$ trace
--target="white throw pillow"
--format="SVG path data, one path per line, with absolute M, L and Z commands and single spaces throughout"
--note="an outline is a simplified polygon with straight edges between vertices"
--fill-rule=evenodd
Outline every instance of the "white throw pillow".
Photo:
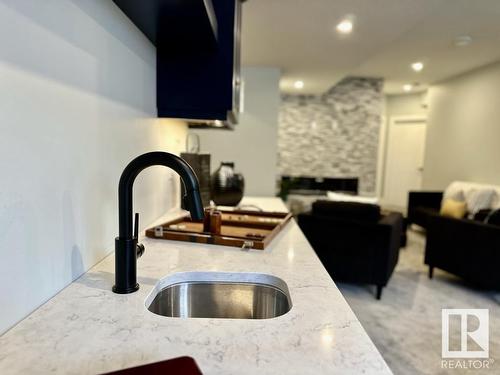
M 459 202 L 465 202 L 466 200 L 463 190 L 458 190 L 454 192 L 449 194 L 445 199 L 452 199 Z
M 378 198 L 376 197 L 364 197 L 362 196 L 345 194 L 336 192 L 328 191 L 327 194 L 328 199 L 332 201 L 351 202 L 363 203 L 368 204 L 378 204 Z
M 459 182 L 452 182 L 445 190 L 443 195 L 443 199 L 449 199 L 460 200 L 462 199 L 455 199 L 460 197 L 461 194 L 463 197 L 462 201 L 463 200 L 465 200 L 465 191 L 467 191 L 463 188 Z
M 475 215 L 479 211 L 483 209 L 491 209 L 493 201 L 496 195 L 496 191 L 492 189 L 471 189 L 465 194 L 465 198 L 467 205 L 467 209 L 471 216 Z

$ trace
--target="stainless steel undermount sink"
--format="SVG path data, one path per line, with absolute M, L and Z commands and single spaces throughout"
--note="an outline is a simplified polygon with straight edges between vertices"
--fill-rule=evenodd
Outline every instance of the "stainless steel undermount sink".
M 149 311 L 162 316 L 180 318 L 215 318 L 238 319 L 266 319 L 278 317 L 286 313 L 291 309 L 292 305 L 287 285 L 284 281 L 271 275 L 255 273 L 192 272 L 174 274 L 159 281 L 146 300 L 145 304 Z

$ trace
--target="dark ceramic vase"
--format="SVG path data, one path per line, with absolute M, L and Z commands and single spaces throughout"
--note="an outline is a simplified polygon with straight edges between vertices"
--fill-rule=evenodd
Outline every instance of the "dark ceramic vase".
M 212 174 L 211 181 L 211 185 L 212 199 L 216 205 L 229 206 L 237 206 L 242 199 L 244 194 L 244 179 L 242 175 L 234 172 L 234 162 L 222 162 L 219 168 Z

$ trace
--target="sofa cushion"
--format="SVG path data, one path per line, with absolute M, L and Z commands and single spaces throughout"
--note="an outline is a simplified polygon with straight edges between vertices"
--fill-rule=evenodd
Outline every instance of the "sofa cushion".
M 466 202 L 461 202 L 448 198 L 444 199 L 441 207 L 440 214 L 443 216 L 459 219 L 462 219 L 465 215 L 467 211 Z
M 381 218 L 380 208 L 378 205 L 353 202 L 340 202 L 320 200 L 313 203 L 312 210 L 313 214 L 318 215 L 357 221 L 372 222 L 376 222 Z

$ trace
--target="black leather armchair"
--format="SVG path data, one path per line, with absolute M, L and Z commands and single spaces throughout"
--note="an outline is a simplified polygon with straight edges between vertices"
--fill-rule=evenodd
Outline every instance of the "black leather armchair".
M 500 226 L 489 224 L 474 220 L 449 218 L 435 214 L 428 216 L 427 221 L 425 264 L 429 265 L 429 277 L 432 278 L 434 266 L 461 277 L 471 283 L 484 288 L 500 290 Z
M 377 285 L 377 300 L 381 297 L 382 289 L 387 283 L 391 276 L 398 261 L 403 221 L 402 215 L 398 213 L 391 213 L 382 217 L 379 206 L 374 205 L 346 202 L 316 201 L 313 205 L 312 211 L 298 216 L 299 225 L 327 270 L 333 279 L 351 282 L 373 284 Z

